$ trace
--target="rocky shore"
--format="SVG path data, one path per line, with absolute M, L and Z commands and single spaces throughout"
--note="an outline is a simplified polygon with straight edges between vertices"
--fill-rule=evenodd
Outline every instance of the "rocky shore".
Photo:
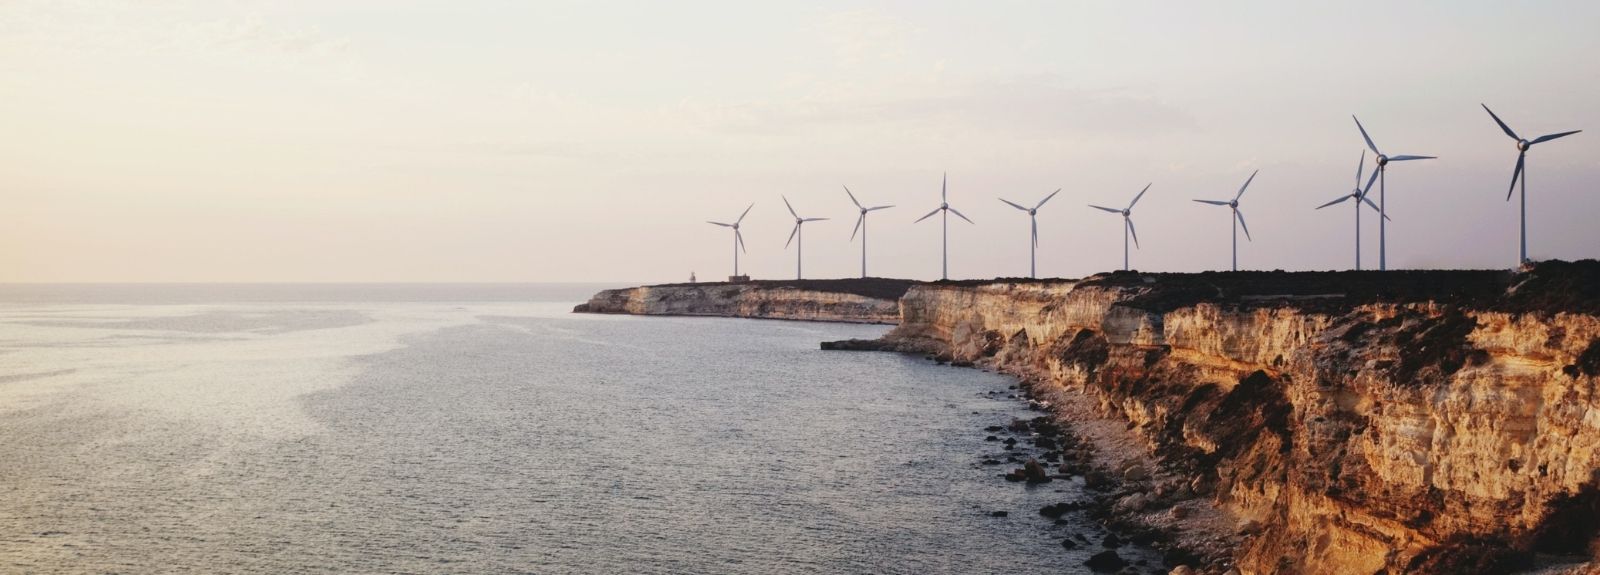
M 880 340 L 824 343 L 824 349 L 873 349 L 926 354 L 948 363 L 997 369 L 1018 376 L 1028 397 L 1054 415 L 1025 433 L 1034 443 L 1048 437 L 1046 456 L 1013 472 L 1018 482 L 1053 475 L 1081 475 L 1098 496 L 1082 505 L 1115 532 L 1165 550 L 1167 566 L 1181 573 L 1415 573 L 1593 572 L 1600 538 L 1600 262 L 1546 262 L 1526 272 L 1427 272 L 1107 274 L 1080 281 L 914 285 L 901 300 L 901 325 Z
M 915 282 L 908 280 L 867 278 L 838 280 L 757 281 L 738 283 L 669 284 L 602 291 L 574 309 L 574 313 L 599 313 L 645 315 L 702 316 L 887 324 L 898 323 L 900 318 L 899 299 Z

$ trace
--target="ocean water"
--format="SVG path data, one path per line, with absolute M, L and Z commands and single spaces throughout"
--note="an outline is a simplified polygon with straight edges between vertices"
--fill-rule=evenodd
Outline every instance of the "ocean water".
M 1065 550 L 1058 543 L 1068 532 L 1099 533 L 1082 517 L 1056 527 L 1035 513 L 1040 506 L 1080 497 L 1073 481 L 1027 487 L 998 479 L 1005 468 L 978 463 L 1002 451 L 982 428 L 1033 415 L 1005 394 L 1009 378 L 893 354 L 818 351 L 819 341 L 880 335 L 887 327 L 704 318 L 648 318 L 570 314 L 570 307 L 601 286 L 164 286 L 0 286 L 0 573 L 1076 573 L 1093 549 Z

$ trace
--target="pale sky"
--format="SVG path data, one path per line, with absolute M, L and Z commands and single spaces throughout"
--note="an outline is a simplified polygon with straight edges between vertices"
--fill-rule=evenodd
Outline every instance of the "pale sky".
M 1390 266 L 1510 268 L 1516 259 L 1517 203 L 1504 201 L 1517 150 L 1478 105 L 1485 102 L 1525 138 L 1579 128 L 1587 132 L 1535 147 L 1529 157 L 1530 255 L 1536 258 L 1600 258 L 1600 2 L 791 2 L 464 2 L 177 0 L 130 2 L 9 0 L 0 8 L 0 282 L 462 281 L 676 281 L 725 277 L 732 267 L 728 232 L 703 221 L 732 219 L 751 202 L 744 268 L 760 279 L 793 277 L 794 251 L 783 246 L 793 224 L 779 197 L 784 193 L 805 216 L 832 217 L 805 228 L 807 277 L 854 276 L 860 245 L 848 241 L 855 216 L 842 184 L 869 203 L 899 206 L 871 215 L 871 273 L 880 276 L 938 278 L 938 221 L 911 222 L 937 206 L 940 174 L 949 171 L 951 203 L 978 223 L 951 222 L 952 277 L 1025 276 L 1028 218 L 995 198 L 1028 204 L 1064 188 L 1041 212 L 1040 275 L 1076 277 L 1121 267 L 1121 221 L 1084 204 L 1123 205 L 1148 182 L 1155 184 L 1134 213 L 1142 243 L 1133 267 L 1153 272 L 1227 268 L 1230 227 L 1226 211 L 1189 200 L 1230 197 L 1253 169 L 1261 171 L 1241 204 L 1256 241 L 1240 243 L 1241 268 L 1342 269 L 1353 263 L 1352 208 L 1311 209 L 1350 190 L 1362 143 L 1350 116 L 1356 113 L 1385 153 L 1440 155 L 1441 160 L 1395 164 L 1389 177 Z M 1376 265 L 1377 220 L 1363 216 L 1364 264 Z

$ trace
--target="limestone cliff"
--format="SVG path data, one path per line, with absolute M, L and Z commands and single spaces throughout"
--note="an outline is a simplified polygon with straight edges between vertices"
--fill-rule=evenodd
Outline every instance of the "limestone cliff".
M 874 279 L 855 280 L 761 281 L 735 284 L 723 283 L 661 285 L 602 291 L 573 310 L 580 313 L 610 313 L 644 315 L 708 316 L 890 324 L 899 322 L 900 314 L 898 299 L 913 282 L 903 280 Z
M 936 354 L 957 362 L 973 361 L 1018 375 L 1040 396 L 1083 397 L 1096 416 L 1121 422 L 1161 467 L 1156 476 L 1121 493 L 1117 519 L 1171 532 L 1194 528 L 1174 506 L 1214 508 L 1229 535 L 1230 561 L 1246 573 L 1504 572 L 1528 569 L 1555 556 L 1578 562 L 1595 557 L 1600 508 L 1600 264 L 1551 262 L 1528 272 L 1438 272 L 1110 274 L 1076 282 L 914 286 L 901 300 L 902 323 L 878 343 L 840 343 L 831 347 L 880 347 Z

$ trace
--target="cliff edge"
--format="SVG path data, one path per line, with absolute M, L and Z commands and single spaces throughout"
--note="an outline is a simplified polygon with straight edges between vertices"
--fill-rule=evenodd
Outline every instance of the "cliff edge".
M 669 284 L 602 291 L 573 309 L 575 313 L 603 313 L 649 315 L 705 316 L 889 324 L 898 323 L 900 318 L 899 300 L 916 281 L 878 278 L 857 279 L 773 281 L 757 281 L 738 283 Z
M 951 362 L 972 362 L 1020 376 L 1030 393 L 1107 453 L 1096 464 L 1117 474 L 1101 511 L 1113 526 L 1155 534 L 1174 549 L 1173 561 L 1216 572 L 1235 567 L 1245 573 L 1503 573 L 1594 561 L 1600 546 L 1600 261 L 1546 262 L 1520 273 L 1491 271 L 1147 274 L 1119 272 L 1079 281 L 913 285 L 901 300 L 901 324 L 880 340 L 825 343 L 829 349 L 882 349 L 931 354 Z

